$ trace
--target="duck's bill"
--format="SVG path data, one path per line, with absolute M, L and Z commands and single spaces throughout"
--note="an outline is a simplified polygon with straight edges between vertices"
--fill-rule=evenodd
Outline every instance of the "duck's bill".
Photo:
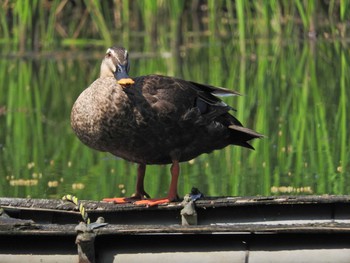
M 134 81 L 130 78 L 123 78 L 119 80 L 117 80 L 117 82 L 118 84 L 123 85 L 129 85 L 134 84 Z
M 127 65 L 118 65 L 118 68 L 114 74 L 115 77 L 118 83 L 118 84 L 123 85 L 127 85 L 134 84 L 134 81 L 128 76 L 127 71 Z

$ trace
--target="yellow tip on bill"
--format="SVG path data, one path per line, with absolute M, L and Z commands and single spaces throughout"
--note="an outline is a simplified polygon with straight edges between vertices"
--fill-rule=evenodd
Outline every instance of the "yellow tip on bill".
M 136 83 L 130 78 L 124 78 L 117 81 L 117 83 L 121 85 L 130 85 Z

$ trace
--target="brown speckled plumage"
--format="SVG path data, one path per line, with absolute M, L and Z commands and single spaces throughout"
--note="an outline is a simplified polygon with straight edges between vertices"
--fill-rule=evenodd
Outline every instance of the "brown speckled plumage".
M 101 66 L 101 76 L 82 92 L 74 104 L 71 115 L 71 125 L 79 139 L 88 146 L 97 150 L 109 152 L 126 160 L 142 164 L 167 164 L 176 161 L 182 162 L 190 160 L 203 153 L 209 153 L 214 150 L 223 148 L 231 144 L 252 148 L 248 143 L 249 140 L 263 136 L 249 129 L 242 127 L 241 123 L 228 112 L 232 109 L 212 94 L 238 94 L 232 91 L 165 76 L 151 75 L 133 78 L 135 84 L 124 87 L 118 84 L 113 75 L 113 67 L 103 66 L 108 59 L 107 54 Z M 112 74 L 107 73 L 105 69 L 110 69 Z M 119 55 L 123 53 L 119 51 Z

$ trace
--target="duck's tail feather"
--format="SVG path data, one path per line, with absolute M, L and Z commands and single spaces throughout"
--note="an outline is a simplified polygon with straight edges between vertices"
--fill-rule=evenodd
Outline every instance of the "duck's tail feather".
M 251 149 L 254 149 L 254 147 L 249 144 L 248 141 L 258 138 L 262 138 L 265 136 L 252 130 L 248 128 L 233 124 L 228 127 L 229 128 L 233 131 L 231 144 L 237 145 Z

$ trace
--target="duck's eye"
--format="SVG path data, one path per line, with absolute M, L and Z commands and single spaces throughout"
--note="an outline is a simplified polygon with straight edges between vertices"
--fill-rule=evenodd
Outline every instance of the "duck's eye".
M 112 57 L 111 56 L 111 53 L 107 53 L 106 56 L 108 58 Z

